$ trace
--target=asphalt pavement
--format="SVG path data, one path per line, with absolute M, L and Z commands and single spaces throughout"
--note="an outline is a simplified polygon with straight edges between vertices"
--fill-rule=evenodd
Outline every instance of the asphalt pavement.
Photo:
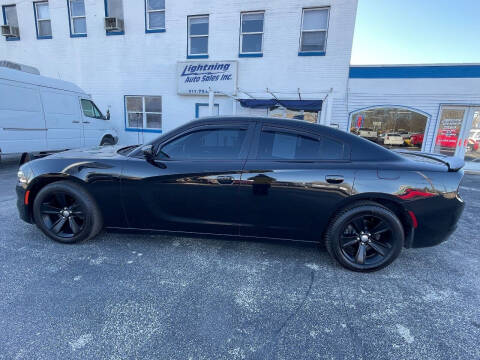
M 104 233 L 90 241 L 75 245 L 62 245 L 49 240 L 34 226 L 22 222 L 17 215 L 14 191 L 16 165 L 2 163 L 0 169 L 0 359 L 480 359 L 480 226 L 480 175 L 466 175 L 460 191 L 467 204 L 457 230 L 446 243 L 433 248 L 404 250 L 398 259 L 386 269 L 370 274 L 353 273 L 340 267 L 319 247 L 288 243 L 184 238 L 144 234 Z

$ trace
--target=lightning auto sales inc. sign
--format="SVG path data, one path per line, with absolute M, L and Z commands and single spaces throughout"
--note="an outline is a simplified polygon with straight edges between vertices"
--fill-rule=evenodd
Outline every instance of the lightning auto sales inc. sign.
M 216 92 L 235 95 L 237 83 L 237 61 L 201 61 L 199 62 L 179 62 L 177 65 L 177 92 L 181 95 L 208 95 L 210 89 Z

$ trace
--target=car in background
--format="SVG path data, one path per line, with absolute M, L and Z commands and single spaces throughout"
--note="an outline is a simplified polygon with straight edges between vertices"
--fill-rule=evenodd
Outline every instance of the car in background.
M 387 133 L 384 139 L 384 145 L 395 145 L 400 146 L 404 144 L 404 140 L 402 136 L 400 134 L 396 133 Z
M 377 137 L 377 131 L 374 130 L 369 128 L 360 128 L 358 132 L 358 134 L 359 136 L 367 139 L 372 141 L 376 141 Z
M 16 190 L 19 214 L 24 221 L 35 224 L 51 239 L 64 243 L 72 243 L 92 238 L 103 228 L 152 231 L 178 235 L 219 236 L 223 238 L 268 239 L 323 243 L 332 257 L 345 267 L 357 271 L 374 271 L 386 266 L 396 259 L 403 248 L 432 246 L 442 242 L 454 231 L 465 204 L 457 191 L 463 175 L 463 160 L 437 154 L 391 151 L 362 138 L 333 128 L 295 120 L 249 117 L 222 117 L 202 118 L 188 123 L 142 146 L 115 147 L 100 147 L 62 152 L 28 162 L 19 168 Z
M 411 146 L 422 147 L 424 137 L 424 133 L 415 133 L 417 134 L 412 134 L 410 137 L 410 144 Z
M 480 129 L 472 129 L 469 134 L 468 142 L 467 146 L 467 150 L 470 151 L 479 151 L 480 147 Z
M 411 133 L 405 130 L 399 130 L 395 132 L 399 134 L 400 135 L 401 135 L 404 140 L 409 139 L 411 135 Z

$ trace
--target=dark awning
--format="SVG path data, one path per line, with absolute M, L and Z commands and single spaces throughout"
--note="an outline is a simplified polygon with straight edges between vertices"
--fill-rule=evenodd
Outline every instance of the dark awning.
M 278 106 L 282 106 L 290 110 L 296 110 L 313 111 L 317 112 L 322 110 L 322 100 L 288 100 L 266 99 L 239 99 L 239 101 L 243 107 L 253 108 L 258 109 L 269 109 L 274 108 Z

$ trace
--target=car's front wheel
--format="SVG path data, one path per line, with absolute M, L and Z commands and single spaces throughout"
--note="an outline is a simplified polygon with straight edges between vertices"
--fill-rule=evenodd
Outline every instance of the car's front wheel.
M 91 238 L 98 234 L 102 227 L 102 217 L 99 209 L 93 197 L 80 185 L 70 181 L 58 181 L 50 184 L 41 189 L 35 198 L 33 205 L 33 212 L 35 223 L 47 236 L 56 241 L 64 243 L 73 243 Z
M 377 203 L 371 202 L 359 202 L 339 212 L 331 222 L 325 236 L 325 244 L 328 251 L 341 265 L 351 270 L 365 272 L 378 270 L 388 265 L 398 257 L 404 244 L 404 232 L 402 224 L 396 215 L 389 209 Z

